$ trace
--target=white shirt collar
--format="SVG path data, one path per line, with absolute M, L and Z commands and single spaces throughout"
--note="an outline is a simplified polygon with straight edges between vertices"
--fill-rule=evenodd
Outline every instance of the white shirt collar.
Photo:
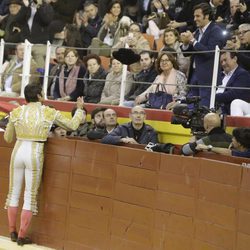
M 203 32 L 202 33 L 203 35 L 210 24 L 212 22 L 210 21 L 207 25 L 202 28 L 199 29 Z
M 224 71 L 222 72 L 226 75 L 224 76 L 231 76 L 237 68 L 239 66 L 237 65 L 234 69 L 227 73 Z

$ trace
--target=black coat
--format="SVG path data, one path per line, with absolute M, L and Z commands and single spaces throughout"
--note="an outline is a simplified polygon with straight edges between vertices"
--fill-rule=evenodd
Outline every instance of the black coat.
M 157 75 L 157 73 L 154 66 L 153 66 L 147 71 L 143 71 L 143 70 L 140 72 L 134 77 L 136 82 L 140 82 L 153 83 Z M 130 91 L 126 97 L 125 95 L 125 100 L 135 100 L 136 97 L 142 93 L 150 86 L 149 84 L 133 83 L 133 85 Z
M 120 144 L 120 139 L 123 138 L 129 137 L 130 138 L 134 138 L 135 140 L 134 130 L 131 122 L 128 123 L 120 125 L 109 134 L 105 136 L 102 140 L 102 143 L 115 145 Z M 139 144 L 148 144 L 149 142 L 156 143 L 158 142 L 157 133 L 153 128 L 149 125 L 144 124 L 140 138 L 136 139 Z
M 24 31 L 24 38 L 29 40 L 29 42 L 36 44 L 46 44 L 50 37 L 49 38 L 48 26 L 53 19 L 54 15 L 53 7 L 49 4 L 42 4 L 37 10 L 34 16 L 33 22 L 30 31 L 28 24 L 26 24 L 26 27 Z M 31 7 L 29 7 L 29 17 L 31 14 Z
M 84 77 L 83 84 L 84 82 L 84 101 L 87 103 L 96 103 L 100 102 L 101 96 L 105 83 L 105 81 L 107 73 L 101 66 L 94 76 L 92 76 L 92 79 L 89 79 L 89 74 L 88 70 Z M 102 80 L 104 81 L 99 81 Z

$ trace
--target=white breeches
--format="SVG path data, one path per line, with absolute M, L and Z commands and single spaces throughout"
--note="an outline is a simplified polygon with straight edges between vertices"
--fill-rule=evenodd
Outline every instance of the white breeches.
M 231 112 L 230 113 L 231 116 L 250 116 L 250 103 L 244 101 L 239 99 L 236 99 L 232 101 L 230 108 Z
M 31 141 L 25 141 L 17 140 L 11 156 L 10 168 L 9 185 L 9 191 L 7 199 L 5 209 L 9 206 L 18 207 L 19 203 L 19 200 L 23 184 L 23 180 L 25 180 L 25 184 L 24 199 L 23 209 L 32 211 L 35 215 L 37 212 L 37 194 L 40 184 L 43 166 L 44 154 L 44 143 L 42 143 Z

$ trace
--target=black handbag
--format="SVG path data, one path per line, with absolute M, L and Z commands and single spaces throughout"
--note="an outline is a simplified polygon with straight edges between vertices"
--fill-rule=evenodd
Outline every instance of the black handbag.
M 148 97 L 148 101 L 146 105 L 147 108 L 160 109 L 166 109 L 167 104 L 173 101 L 172 97 L 173 96 L 167 93 L 167 92 L 164 84 L 157 84 L 157 85 L 156 89 L 154 93 L 149 93 Z M 162 85 L 162 91 L 159 90 L 159 86 Z

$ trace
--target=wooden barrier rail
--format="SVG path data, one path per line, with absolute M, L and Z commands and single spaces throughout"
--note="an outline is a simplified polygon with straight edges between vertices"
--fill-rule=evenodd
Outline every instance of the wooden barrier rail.
M 248 159 L 238 158 L 236 163 L 225 162 L 213 159 L 187 157 L 150 152 L 140 149 L 107 145 L 88 141 L 51 138 L 46 145 L 46 152 L 43 178 L 39 198 L 39 215 L 34 217 L 30 233 L 36 243 L 58 249 L 77 250 L 176 250 L 249 250 L 250 240 L 250 170 L 242 167 L 241 163 L 250 163 Z M 13 145 L 9 145 L 4 142 L 0 132 L 0 235 L 8 235 L 6 210 L 3 209 L 8 187 L 8 166 Z

